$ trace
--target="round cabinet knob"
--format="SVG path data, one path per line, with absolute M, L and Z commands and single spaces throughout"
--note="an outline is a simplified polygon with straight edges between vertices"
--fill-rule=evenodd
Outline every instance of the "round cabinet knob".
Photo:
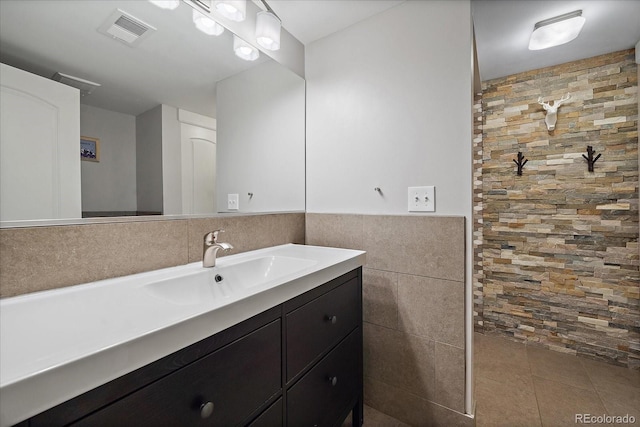
M 338 380 L 337 376 L 331 376 L 327 378 L 329 379 L 328 380 L 331 385 L 332 386 L 336 386 L 338 381 Z
M 210 417 L 212 415 L 214 408 L 214 404 L 211 402 L 205 402 L 207 403 L 203 403 L 200 407 L 200 414 L 203 419 Z
M 337 316 L 333 315 L 327 315 L 326 318 L 326 320 L 331 322 L 332 324 L 336 324 L 337 322 Z

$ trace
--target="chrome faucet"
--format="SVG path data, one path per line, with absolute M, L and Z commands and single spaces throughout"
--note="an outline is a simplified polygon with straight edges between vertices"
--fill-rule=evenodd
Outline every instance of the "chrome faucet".
M 217 240 L 219 233 L 224 232 L 224 230 L 216 230 L 206 234 L 204 237 L 203 250 L 203 267 L 207 268 L 210 267 L 215 267 L 216 262 L 216 258 L 218 250 L 222 249 L 223 251 L 227 251 L 233 249 L 232 245 L 228 243 L 218 243 Z

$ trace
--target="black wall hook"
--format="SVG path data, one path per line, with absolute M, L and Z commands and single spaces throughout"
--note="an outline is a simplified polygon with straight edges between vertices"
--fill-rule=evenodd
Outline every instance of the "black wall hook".
M 588 163 L 588 171 L 590 172 L 594 172 L 594 165 L 597 160 L 601 157 L 601 153 L 599 154 L 594 158 L 593 156 L 595 152 L 592 146 L 587 146 L 587 149 L 588 157 L 583 154 L 582 156 Z
M 522 152 L 518 152 L 518 160 L 513 159 L 513 161 L 517 166 L 517 175 L 520 176 L 522 175 L 522 169 L 524 166 L 528 161 L 526 158 L 525 160 L 522 154 Z

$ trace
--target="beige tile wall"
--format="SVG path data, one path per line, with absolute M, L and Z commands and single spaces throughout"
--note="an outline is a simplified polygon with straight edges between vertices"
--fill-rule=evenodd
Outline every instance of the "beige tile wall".
M 225 216 L 216 218 L 163 220 L 21 228 L 0 229 L 0 297 L 8 297 L 126 275 L 198 261 L 202 255 L 202 238 L 206 232 L 216 229 L 226 229 L 221 240 L 235 245 L 231 253 L 237 253 L 285 243 L 305 243 L 305 213 L 281 213 L 243 216 Z
M 306 244 L 367 250 L 367 259 L 363 274 L 364 352 L 365 403 L 370 406 L 411 425 L 430 426 L 472 426 L 474 420 L 464 415 L 465 362 L 464 331 L 464 217 L 362 215 L 306 213 Z

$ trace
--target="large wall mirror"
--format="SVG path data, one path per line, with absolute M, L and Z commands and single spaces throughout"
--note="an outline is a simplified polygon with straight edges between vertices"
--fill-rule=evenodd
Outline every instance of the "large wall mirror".
M 3 0 L 0 4 L 0 53 L 2 88 L 2 206 L 1 222 L 11 221 L 104 216 L 207 214 L 226 212 L 304 211 L 304 79 L 262 53 L 255 61 L 245 61 L 233 53 L 233 35 L 228 30 L 219 36 L 207 35 L 194 26 L 193 9 L 185 1 L 175 10 L 164 10 L 145 0 L 76 1 L 42 0 Z M 69 122 L 75 131 L 62 135 L 59 128 L 60 111 L 47 99 L 50 86 L 86 85 L 86 90 L 73 89 L 78 99 L 65 99 L 77 112 L 79 123 Z M 51 148 L 71 139 L 76 160 L 69 165 L 61 163 L 63 149 Z M 129 25 L 142 34 L 128 43 L 111 36 Z M 72 210 L 64 210 L 65 197 L 71 199 Z M 51 188 L 66 183 L 69 189 Z M 144 24 L 148 29 L 139 31 L 137 24 Z M 96 88 L 83 81 L 100 84 Z M 52 129 L 59 134 L 46 136 Z M 36 104 L 45 105 L 39 113 Z M 44 206 L 52 199 L 53 207 Z M 79 192 L 76 198 L 67 194 Z

